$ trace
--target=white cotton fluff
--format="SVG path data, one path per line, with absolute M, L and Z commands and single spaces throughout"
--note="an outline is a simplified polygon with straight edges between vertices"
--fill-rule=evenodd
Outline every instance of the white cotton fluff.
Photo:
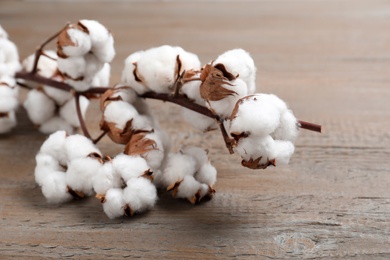
M 59 116 L 55 116 L 42 123 L 39 127 L 39 131 L 42 133 L 46 134 L 50 134 L 60 130 L 63 130 L 72 135 L 75 130 L 73 126 L 69 124 L 66 120 Z
M 241 79 L 247 84 L 248 90 L 248 94 L 252 94 L 256 92 L 256 86 L 255 82 L 256 78 L 256 68 L 254 62 L 252 58 L 248 52 L 242 49 L 234 49 L 226 52 L 222 54 L 215 60 L 213 64 L 215 65 L 220 63 L 224 65 L 227 71 L 236 76 L 238 75 L 240 79 Z
M 208 162 L 206 164 L 202 165 L 195 175 L 195 178 L 198 182 L 206 184 L 212 187 L 216 183 L 217 177 L 217 171 L 215 167 Z
M 176 198 L 184 198 L 188 200 L 192 203 L 196 203 L 196 196 L 195 198 L 196 193 L 200 190 L 201 186 L 201 185 L 193 176 L 189 175 L 183 177 L 183 179 L 179 186 L 176 194 Z
M 0 134 L 9 132 L 11 129 L 15 127 L 17 123 L 16 121 L 15 112 L 13 111 L 9 111 L 7 116 L 1 117 L 0 118 Z
M 113 219 L 124 215 L 124 209 L 126 205 L 126 204 L 123 198 L 123 190 L 119 188 L 111 188 L 113 189 L 109 189 L 105 195 L 105 200 L 103 204 L 103 209 L 106 215 L 111 219 Z
M 115 55 L 114 42 L 112 34 L 102 24 L 97 21 L 93 20 L 80 20 L 79 23 L 87 28 L 91 42 L 92 48 L 92 52 L 103 62 L 111 62 Z
M 264 137 L 254 136 L 250 136 L 245 138 L 241 138 L 237 144 L 235 150 L 245 161 L 249 161 L 251 159 L 257 159 L 262 157 L 259 163 L 262 164 L 266 163 L 268 158 L 270 160 L 275 159 L 276 153 L 274 147 L 274 141 L 271 136 L 268 135 Z
M 153 207 L 157 199 L 157 191 L 155 186 L 148 179 L 141 177 L 137 178 L 134 178 L 127 181 L 127 187 L 124 189 L 123 196 L 124 199 L 127 204 L 134 213 L 140 213 L 145 211 Z
M 67 165 L 67 155 L 65 147 L 65 143 L 67 138 L 67 132 L 63 130 L 61 130 L 52 134 L 45 140 L 40 149 L 40 153 L 43 154 L 50 155 L 62 165 L 65 166 Z
M 141 176 L 150 169 L 150 167 L 147 163 L 145 159 L 139 156 L 131 156 L 123 154 L 118 154 L 112 161 L 113 166 L 116 173 L 122 177 L 125 182 L 126 182 L 132 178 L 135 178 Z
M 201 63 L 197 55 L 193 53 L 185 51 L 184 49 L 178 46 L 176 47 L 174 47 L 178 55 L 182 65 L 181 70 L 179 73 L 183 72 L 185 70 L 200 70 L 201 66 Z
M 4 75 L 13 77 L 15 73 L 21 69 L 21 65 L 19 61 L 19 57 L 18 50 L 15 44 L 7 39 L 5 38 L 0 38 L 0 77 L 4 76 Z
M 63 118 L 71 125 L 75 127 L 80 127 L 80 122 L 78 117 L 77 114 L 75 102 L 75 98 L 74 97 L 69 100 L 61 107 L 59 111 L 59 115 Z M 85 115 L 89 105 L 89 100 L 85 97 L 80 95 L 79 100 L 80 108 L 82 117 L 85 118 Z
M 130 55 L 125 59 L 124 64 L 124 68 L 122 72 L 121 81 L 123 85 L 126 85 L 130 87 L 139 94 L 143 94 L 149 90 L 144 84 L 136 80 L 134 73 L 136 66 L 137 63 L 142 56 L 144 52 L 145 51 L 139 51 Z
M 297 120 L 293 114 L 294 113 L 290 110 L 286 110 L 286 111 L 282 113 L 280 120 L 280 124 L 278 128 L 274 131 L 273 135 L 274 139 L 287 140 L 293 142 L 295 141 L 298 136 L 299 132 L 298 124 Z
M 212 196 L 215 192 L 216 191 L 212 189 L 211 186 L 208 185 L 204 183 L 203 182 L 200 186 L 200 188 L 198 192 L 199 198 L 200 200 L 206 196 L 206 195 L 208 196 Z
M 65 82 L 71 85 L 75 90 L 80 91 L 85 91 L 89 89 L 92 85 L 93 78 L 94 78 L 99 71 L 103 68 L 105 63 L 100 61 L 93 53 L 88 53 L 82 57 L 85 59 L 85 67 L 83 72 L 82 79 L 77 80 L 69 78 L 65 80 Z
M 152 140 L 155 142 L 155 149 L 149 151 L 143 154 L 143 156 L 150 167 L 153 171 L 155 171 L 160 168 L 162 164 L 165 157 L 165 151 L 163 142 L 161 139 L 161 135 L 163 135 L 160 130 L 155 130 L 154 132 L 146 134 L 145 138 Z
M 196 162 L 195 171 L 198 171 L 201 167 L 203 165 L 208 163 L 209 161 L 207 153 L 207 151 L 199 147 L 188 145 L 183 147 L 180 150 L 182 153 L 190 156 L 194 158 Z
M 53 172 L 59 171 L 63 171 L 62 167 L 60 166 L 59 161 L 52 156 L 48 154 L 40 153 L 38 153 L 35 158 L 36 162 L 36 166 L 34 172 L 35 180 L 38 185 L 42 186 L 43 184 L 43 180 L 49 175 Z
M 110 77 L 111 69 L 111 65 L 108 63 L 104 63 L 104 65 L 102 69 L 96 73 L 96 74 L 92 81 L 91 85 L 95 87 L 104 87 L 109 86 Z
M 193 176 L 195 172 L 196 163 L 195 159 L 190 156 L 185 154 L 176 153 L 174 154 L 172 153 L 168 155 L 166 163 L 163 172 L 163 184 L 167 187 L 177 182 L 182 180 L 187 175 Z
M 8 34 L 0 24 L 0 38 L 4 38 L 7 39 L 8 38 Z
M 97 159 L 89 157 L 83 157 L 81 158 L 77 158 L 69 162 L 67 171 L 66 172 L 66 181 L 67 185 L 73 190 L 78 192 L 82 192 L 88 196 L 93 195 L 93 177 L 98 171 L 102 165 Z
M 47 78 L 50 78 L 57 73 L 57 59 L 58 57 L 55 51 L 50 50 L 46 50 L 42 52 L 45 54 L 41 55 L 38 62 L 38 73 L 39 75 Z M 24 59 L 22 63 L 23 68 L 27 71 L 31 71 L 33 68 L 35 56 L 35 54 L 33 54 Z
M 112 188 L 120 188 L 124 184 L 121 178 L 121 177 L 115 170 L 111 160 L 111 162 L 107 162 L 102 165 L 98 170 L 96 174 L 93 177 L 93 188 L 97 194 L 102 194 L 102 195 L 106 194 L 107 191 Z
M 279 165 L 285 165 L 289 163 L 291 157 L 294 152 L 294 147 L 293 143 L 289 141 L 279 140 L 275 140 L 274 145 L 274 149 L 276 164 Z
M 183 107 L 181 111 L 183 119 L 190 124 L 195 128 L 204 131 L 213 130 L 219 128 L 215 120 L 206 116 Z M 200 87 L 201 81 L 191 81 L 184 84 L 181 89 L 182 93 L 186 95 L 189 99 L 193 100 L 197 104 L 204 105 L 204 101 L 200 94 Z
M 239 99 L 244 97 L 248 94 L 247 89 L 248 91 L 247 86 L 245 82 L 238 78 L 236 79 L 228 82 L 232 85 L 225 84 L 221 85 L 225 88 L 236 92 L 236 94 L 230 95 L 218 101 L 208 101 L 207 105 L 217 114 L 223 118 L 229 118 L 234 108 L 236 103 Z
M 265 136 L 273 133 L 280 123 L 281 112 L 275 104 L 273 95 L 263 94 L 257 94 L 238 101 L 239 105 L 238 110 L 234 118 L 232 118 L 230 128 L 230 133 L 239 133 L 246 132 L 252 135 L 261 136 Z
M 137 110 L 130 104 L 126 102 L 122 101 L 114 101 L 116 102 L 111 102 L 105 107 L 104 114 L 104 120 L 107 122 L 115 123 L 115 126 L 120 129 L 124 129 L 124 126 L 125 128 L 127 122 L 135 118 L 138 114 Z
M 45 177 L 42 181 L 42 192 L 45 197 L 50 204 L 58 204 L 66 202 L 72 199 L 72 196 L 69 194 L 68 189 L 66 183 L 65 173 L 61 171 L 55 171 Z
M 85 157 L 92 153 L 96 153 L 102 156 L 102 155 L 98 148 L 94 145 L 92 141 L 86 137 L 82 135 L 76 134 L 78 135 L 72 135 L 66 138 L 65 145 L 66 155 L 67 153 L 68 158 L 68 162 L 70 162 L 75 159 L 78 158 Z
M 114 86 L 115 92 L 109 97 L 114 98 L 120 97 L 122 101 L 132 104 L 138 99 L 137 93 L 131 88 L 121 84 L 118 84 Z M 138 112 L 139 110 L 135 107 Z M 141 112 L 138 113 L 142 114 Z
M 56 106 L 54 101 L 50 98 L 42 91 L 35 89 L 28 91 L 27 97 L 23 104 L 24 109 L 25 108 L 30 119 L 34 124 L 39 125 L 43 123 L 52 117 L 53 117 L 56 111 Z
M 73 43 L 73 45 L 64 46 L 60 46 L 62 47 L 62 52 L 67 56 L 82 56 L 84 55 L 91 50 L 91 40 L 88 34 L 85 32 L 81 30 L 74 28 L 69 28 L 65 31 L 69 37 L 69 38 Z
M 47 95 L 48 96 L 55 101 L 56 105 L 61 106 L 67 101 L 74 96 L 71 94 L 73 93 L 59 89 L 54 88 L 50 86 L 46 86 L 46 85 L 42 87 L 44 91 Z M 62 79 L 57 79 L 56 77 L 52 77 L 53 80 L 62 81 Z
M 137 70 L 139 75 L 142 75 L 144 82 L 148 88 L 157 93 L 169 93 L 173 90 L 171 88 L 176 78 L 175 79 L 176 58 L 178 54 L 176 50 L 171 46 L 166 45 L 157 47 L 146 50 L 138 61 L 137 64 Z
M 215 119 L 205 116 L 197 112 L 187 109 L 183 107 L 181 111 L 182 118 L 194 128 L 205 132 L 213 130 L 218 129 L 218 125 Z
M 61 72 L 63 74 L 67 77 L 69 77 L 76 80 L 77 79 L 86 77 L 85 76 L 87 63 L 86 65 L 86 59 L 82 56 L 74 56 L 72 57 L 64 58 L 58 57 L 57 62 L 58 68 Z
M 19 103 L 18 100 L 18 87 L 15 86 L 15 81 L 10 78 L 6 77 L 2 77 L 1 79 L 0 77 L 0 113 L 3 112 L 8 112 L 17 108 Z

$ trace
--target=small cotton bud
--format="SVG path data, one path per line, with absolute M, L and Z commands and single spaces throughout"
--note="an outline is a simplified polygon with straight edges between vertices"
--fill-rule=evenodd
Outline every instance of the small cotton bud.
M 179 198 L 184 198 L 188 200 L 192 203 L 196 203 L 197 201 L 196 195 L 199 190 L 201 189 L 201 184 L 192 176 L 188 175 L 183 178 L 183 179 L 177 189 L 176 197 Z
M 114 101 L 116 102 L 111 102 L 105 107 L 104 114 L 104 120 L 107 122 L 114 123 L 116 127 L 123 130 L 127 122 L 133 119 L 138 115 L 137 111 L 132 105 L 127 103 L 128 102 L 120 101 Z
M 59 43 L 59 47 L 60 47 L 63 54 L 67 56 L 81 56 L 85 54 L 91 50 L 91 40 L 88 34 L 85 32 L 77 28 L 74 27 L 76 26 L 72 26 L 62 32 L 63 33 L 59 36 L 63 36 L 63 38 L 59 37 L 60 38 Z M 67 39 L 66 40 L 60 41 L 62 39 Z
M 82 79 L 85 77 L 86 69 L 87 64 L 85 59 L 84 56 L 73 56 L 75 57 L 61 58 L 59 57 L 57 61 L 58 67 L 61 73 L 65 75 L 65 76 L 75 80 Z
M 38 153 L 35 158 L 36 162 L 36 166 L 34 172 L 35 180 L 38 185 L 42 186 L 43 184 L 43 180 L 49 175 L 53 172 L 57 171 L 61 171 L 61 167 L 58 161 L 52 156 L 48 154 L 40 153 Z
M 196 163 L 196 167 L 195 168 L 197 172 L 201 167 L 203 165 L 208 163 L 209 161 L 207 154 L 207 151 L 199 147 L 193 146 L 185 146 L 180 149 L 180 150 L 182 153 L 193 157 L 195 159 Z
M 198 182 L 206 184 L 212 187 L 216 183 L 217 175 L 217 171 L 215 167 L 209 163 L 205 163 L 207 164 L 202 165 L 195 175 L 195 178 Z
M 113 219 L 124 215 L 124 209 L 126 204 L 123 198 L 123 190 L 119 188 L 113 188 L 108 190 L 104 197 L 103 209 L 106 215 L 111 219 Z
M 164 182 L 167 187 L 177 182 L 182 180 L 186 175 L 191 175 L 192 177 L 195 172 L 196 162 L 194 158 L 188 155 L 177 153 L 175 154 L 169 154 L 167 158 L 167 159 L 163 173 L 163 176 Z
M 157 199 L 157 191 L 155 187 L 148 179 L 144 178 L 134 178 L 127 181 L 127 186 L 124 190 L 123 195 L 124 200 L 130 208 L 131 212 L 140 213 L 145 211 L 153 207 Z

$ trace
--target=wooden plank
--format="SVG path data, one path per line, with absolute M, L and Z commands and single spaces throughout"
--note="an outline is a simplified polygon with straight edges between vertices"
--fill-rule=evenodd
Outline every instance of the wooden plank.
M 140 257 L 145 258 L 285 258 L 354 257 L 374 259 L 390 257 L 390 194 L 389 190 L 390 120 L 390 72 L 390 33 L 390 4 L 386 1 L 253 1 L 188 3 L 184 1 L 162 2 L 109 2 L 86 3 L 0 1 L 0 24 L 9 32 L 11 39 L 18 45 L 21 57 L 25 57 L 34 51 L 37 45 L 59 29 L 67 22 L 86 17 L 99 20 L 110 28 L 115 36 L 117 55 L 112 66 L 112 83 L 119 81 L 124 58 L 134 51 L 164 44 L 178 45 L 199 55 L 203 63 L 207 62 L 226 50 L 241 47 L 251 52 L 258 68 L 258 91 L 276 94 L 286 100 L 300 119 L 322 124 L 325 133 L 319 134 L 302 130 L 290 165 L 258 171 L 241 168 L 239 155 L 229 155 L 218 132 L 203 134 L 193 130 L 180 119 L 177 106 L 156 101 L 149 101 L 163 128 L 170 132 L 175 148 L 183 144 L 196 144 L 209 149 L 212 161 L 218 169 L 217 195 L 211 200 L 196 206 L 162 195 L 154 209 L 140 216 L 110 220 L 104 214 L 98 200 L 92 198 L 82 201 L 76 201 L 57 207 L 48 206 L 33 179 L 34 157 L 45 137 L 37 132 L 21 108 L 18 112 L 18 126 L 12 133 L 0 137 L 0 217 L 0 258 L 61 258 L 72 257 L 80 259 L 100 258 L 111 259 Z M 95 102 L 88 112 L 88 124 L 96 136 L 100 113 Z M 122 149 L 105 138 L 99 146 L 106 154 L 114 155 Z

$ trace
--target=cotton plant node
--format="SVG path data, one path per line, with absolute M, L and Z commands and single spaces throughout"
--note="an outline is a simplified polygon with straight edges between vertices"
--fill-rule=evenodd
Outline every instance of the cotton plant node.
M 165 45 L 132 53 L 125 60 L 120 83 L 109 88 L 110 64 L 115 55 L 113 34 L 105 27 L 95 20 L 81 20 L 76 23 L 69 23 L 39 46 L 35 53 L 26 58 L 20 66 L 16 46 L 8 41 L 8 34 L 0 29 L 0 55 L 0 80 L 0 132 L 6 132 L 16 125 L 15 109 L 18 105 L 18 85 L 29 90 L 23 104 L 31 120 L 40 131 L 49 135 L 36 156 L 35 179 L 48 203 L 57 204 L 65 203 L 71 200 L 94 196 L 101 202 L 105 214 L 110 218 L 135 215 L 151 209 L 158 199 L 158 190 L 167 192 L 174 198 L 186 200 L 195 205 L 214 196 L 218 170 L 210 162 L 208 151 L 196 146 L 183 146 L 179 151 L 171 152 L 171 141 L 167 133 L 162 130 L 145 101 L 149 98 L 181 105 L 183 119 L 200 131 L 220 130 L 229 153 L 238 153 L 242 159 L 242 165 L 251 169 L 263 169 L 288 163 L 295 149 L 294 144 L 300 128 L 320 132 L 321 126 L 296 119 L 284 101 L 274 95 L 256 93 L 256 67 L 249 53 L 241 49 L 234 49 L 226 52 L 202 66 L 197 55 L 177 46 Z M 99 127 L 102 132 L 95 139 L 91 136 L 84 120 L 89 101 L 96 98 L 100 99 L 101 118 Z M 117 145 L 122 146 L 122 152 L 114 156 L 103 154 L 96 145 L 106 135 Z M 45 46 L 56 38 L 57 50 L 44 50 Z M 79 128 L 84 135 L 75 134 Z

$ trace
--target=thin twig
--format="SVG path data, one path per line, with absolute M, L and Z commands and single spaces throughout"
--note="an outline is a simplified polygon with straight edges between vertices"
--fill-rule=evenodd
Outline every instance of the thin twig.
M 91 135 L 90 135 L 85 123 L 85 121 L 82 115 L 80 105 L 80 93 L 75 92 L 75 102 L 77 115 L 80 123 L 80 126 L 83 132 L 84 136 L 92 140 Z
M 30 90 L 33 89 L 33 88 L 21 82 L 17 82 L 19 81 L 15 82 L 18 83 L 16 84 L 23 88 Z
M 322 131 L 322 126 L 317 124 L 312 124 L 314 123 L 307 122 L 300 120 L 298 120 L 299 126 L 300 128 L 308 130 L 317 132 L 321 133 Z
M 103 131 L 97 138 L 93 140 L 93 143 L 96 144 L 107 134 L 107 131 Z
M 67 23 L 66 26 L 49 38 L 38 47 L 35 53 L 35 57 L 32 71 L 31 72 L 31 73 L 36 74 L 38 68 L 38 64 L 40 57 L 41 56 L 43 52 L 43 48 L 49 43 L 53 40 L 63 31 L 69 26 L 69 23 Z

